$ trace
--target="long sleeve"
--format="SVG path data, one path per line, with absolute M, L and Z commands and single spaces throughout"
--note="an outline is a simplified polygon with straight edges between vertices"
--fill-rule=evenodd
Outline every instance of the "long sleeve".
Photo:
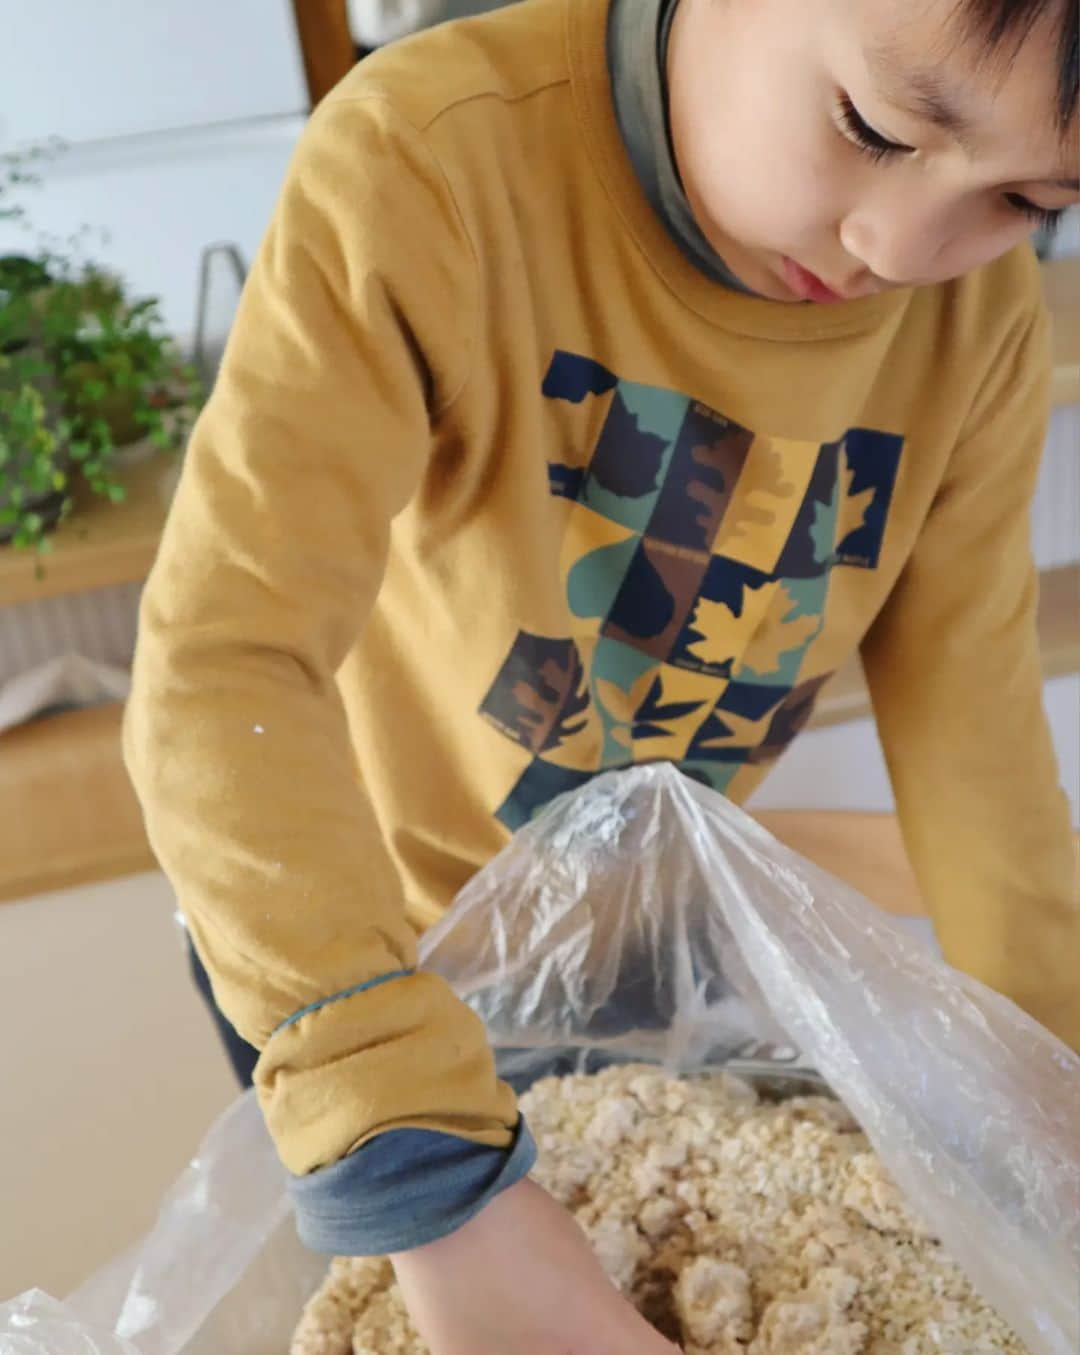
M 948 961 L 1008 996 L 1075 1047 L 1080 1045 L 1080 896 L 1074 840 L 1044 709 L 1036 622 L 1038 583 L 1030 546 L 1030 505 L 1045 435 L 1049 403 L 1048 323 L 1042 310 L 1013 330 L 969 423 L 971 431 L 956 448 L 912 556 L 863 646 L 864 664 L 909 854 Z
M 258 1096 L 282 1160 L 295 1175 L 329 1164 L 388 1129 L 438 1130 L 489 1148 L 510 1149 L 518 1119 L 511 1089 L 498 1081 L 482 1024 L 439 977 L 416 972 L 415 937 L 403 914 L 402 887 L 355 769 L 335 674 L 360 634 L 383 577 L 391 524 L 423 481 L 434 427 L 466 382 L 477 315 L 477 264 L 449 188 L 420 135 L 377 97 L 336 94 L 320 107 L 306 131 L 245 293 L 217 385 L 197 425 L 159 555 L 145 594 L 124 747 L 154 848 L 173 884 L 222 1009 L 241 1034 L 262 1051 L 255 1075 Z

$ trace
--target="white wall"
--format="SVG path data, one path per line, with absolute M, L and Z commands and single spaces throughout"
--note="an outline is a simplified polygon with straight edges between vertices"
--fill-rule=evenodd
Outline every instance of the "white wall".
M 1080 254 L 1080 208 L 1074 208 L 1067 215 L 1055 238 L 1051 247 L 1051 257 L 1065 257 Z
M 1065 409 L 1056 410 L 1052 418 L 1042 471 L 1033 509 L 1033 545 L 1036 561 L 1040 568 L 1052 568 L 1080 559 L 1080 405 Z M 1069 213 L 1052 246 L 1052 257 L 1080 256 L 1080 208 Z
M 0 47 L 0 153 L 60 135 L 70 143 L 65 152 L 41 166 L 42 184 L 21 197 L 37 229 L 64 240 L 85 224 L 108 238 L 89 237 L 86 252 L 123 274 L 136 294 L 161 296 L 166 322 L 184 343 L 193 337 L 199 258 L 203 247 L 220 240 L 234 241 L 249 260 L 261 238 L 304 119 L 307 97 L 290 0 L 164 0 L 150 5 L 144 0 L 48 0 L 47 4 L 21 6 L 18 24 L 9 24 Z M 12 223 L 0 223 L 0 252 L 25 248 L 33 238 Z M 215 306 L 220 328 L 228 324 L 236 298 L 227 286 Z
M 200 252 L 217 241 L 234 241 L 249 261 L 263 234 L 305 117 L 291 112 L 257 121 L 190 128 L 73 147 L 43 170 L 43 182 L 26 200 L 38 229 L 65 236 L 84 222 L 105 231 L 106 242 L 92 241 L 92 257 L 122 273 L 136 295 L 159 295 L 166 323 L 185 345 L 193 339 Z M 0 224 L 0 252 L 25 248 L 29 236 L 15 224 Z M 230 320 L 236 299 L 230 284 L 224 288 L 225 307 L 215 307 L 222 325 Z
M 1054 410 L 1032 510 L 1032 540 L 1034 557 L 1040 569 L 1055 568 L 1080 559 L 1080 405 Z
M 0 50 L 0 149 L 56 136 L 75 143 L 302 111 L 308 100 L 290 0 L 93 0 L 49 0 L 35 5 L 29 0 L 12 0 Z

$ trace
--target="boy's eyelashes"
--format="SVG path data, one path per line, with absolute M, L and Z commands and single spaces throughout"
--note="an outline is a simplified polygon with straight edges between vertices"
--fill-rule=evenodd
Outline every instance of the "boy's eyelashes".
M 861 115 L 849 95 L 841 94 L 837 111 L 847 139 L 852 142 L 875 163 L 880 163 L 891 156 L 915 153 L 915 148 L 888 138 L 875 130 Z M 1050 209 L 1041 207 L 1020 194 L 1006 193 L 1004 197 L 1007 203 L 1047 232 L 1054 232 L 1061 225 L 1066 208 Z
M 885 137 L 874 129 L 861 115 L 848 95 L 842 94 L 839 101 L 839 110 L 840 118 L 849 140 L 853 142 L 876 162 L 880 162 L 890 155 L 914 153 L 915 148 Z
M 1005 198 L 1008 203 L 1031 220 L 1044 231 L 1051 234 L 1057 231 L 1062 223 L 1067 209 L 1063 208 L 1053 209 L 1041 207 L 1020 195 L 1013 193 L 1006 193 Z

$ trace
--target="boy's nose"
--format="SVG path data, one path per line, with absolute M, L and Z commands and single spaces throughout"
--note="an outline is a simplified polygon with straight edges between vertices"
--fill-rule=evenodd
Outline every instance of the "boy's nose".
M 858 274 L 870 273 L 878 286 L 909 286 L 930 275 L 937 246 L 928 231 L 915 229 L 914 224 L 893 219 L 876 221 L 868 217 L 850 216 L 841 224 L 840 241 L 848 257 L 858 264 Z

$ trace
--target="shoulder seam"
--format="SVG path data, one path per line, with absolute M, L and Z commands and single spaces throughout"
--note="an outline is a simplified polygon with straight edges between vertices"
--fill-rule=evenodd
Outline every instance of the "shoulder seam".
M 464 95 L 439 108 L 419 124 L 405 114 L 396 101 L 386 94 L 376 90 L 356 93 L 341 93 L 330 97 L 325 103 L 332 104 L 364 103 L 373 100 L 384 103 L 401 119 L 422 135 L 447 115 L 471 103 L 492 98 L 507 105 L 520 103 L 549 90 L 570 83 L 570 73 L 563 73 L 518 93 L 507 95 L 494 88 L 488 88 Z
M 444 167 L 424 136 L 424 128 L 420 128 L 385 94 L 378 90 L 362 93 L 331 97 L 321 103 L 312 116 L 317 116 L 321 110 L 344 105 L 378 104 L 383 106 L 393 119 L 409 129 L 423 147 L 423 151 L 437 172 L 452 208 L 459 229 L 468 247 L 474 272 L 474 307 L 467 356 L 462 376 L 445 398 L 431 407 L 432 419 L 440 419 L 451 409 L 466 387 L 472 374 L 478 343 L 481 271 L 478 251 Z
M 336 106 L 375 103 L 383 105 L 393 118 L 409 128 L 423 143 L 425 152 L 436 169 L 453 208 L 459 228 L 468 244 L 473 264 L 476 298 L 467 359 L 461 379 L 441 402 L 432 408 L 432 419 L 440 419 L 449 412 L 465 390 L 472 375 L 479 340 L 480 284 L 482 273 L 478 251 L 443 165 L 426 139 L 426 135 L 440 119 L 467 104 L 486 99 L 496 99 L 507 105 L 519 103 L 570 82 L 569 73 L 565 73 L 511 96 L 507 96 L 494 89 L 487 89 L 464 96 L 439 109 L 420 126 L 407 115 L 393 98 L 379 90 L 332 95 L 315 110 L 316 117 L 321 109 Z

